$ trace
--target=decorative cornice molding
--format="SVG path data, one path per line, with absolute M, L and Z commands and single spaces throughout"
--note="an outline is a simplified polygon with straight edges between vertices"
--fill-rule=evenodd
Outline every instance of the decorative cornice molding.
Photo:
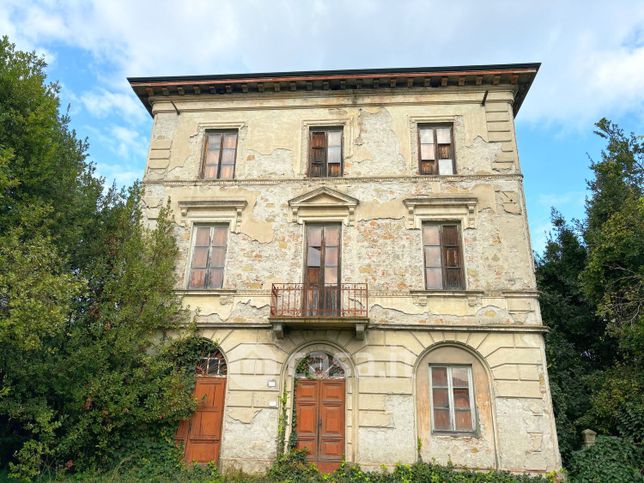
M 475 221 L 476 207 L 478 200 L 476 197 L 464 195 L 449 195 L 438 194 L 431 196 L 423 196 L 405 199 L 403 202 L 408 211 L 408 228 L 420 228 L 423 221 L 437 219 L 443 219 L 455 215 L 464 219 L 465 223 L 468 228 L 475 228 Z
M 301 224 L 306 221 L 322 221 L 341 220 L 347 225 L 351 225 L 355 220 L 355 208 L 359 204 L 359 200 L 351 196 L 326 186 L 323 186 L 298 196 L 288 201 L 289 206 L 291 210 L 290 214 L 293 220 Z
M 193 219 L 193 221 L 225 221 L 230 223 L 230 231 L 236 232 L 237 225 L 241 223 L 242 212 L 247 205 L 247 200 L 236 200 L 214 199 L 203 200 L 180 200 L 178 203 L 180 212 L 182 217 Z

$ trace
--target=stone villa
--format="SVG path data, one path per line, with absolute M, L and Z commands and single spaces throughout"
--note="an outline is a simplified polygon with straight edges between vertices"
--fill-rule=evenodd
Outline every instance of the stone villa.
M 180 250 L 178 291 L 194 313 L 202 334 L 219 348 L 204 358 L 195 392 L 201 401 L 198 411 L 177 433 L 190 461 L 218 461 L 222 467 L 258 471 L 270 465 L 282 443 L 308 449 L 310 460 L 327 472 L 346 459 L 369 469 L 422 458 L 469 468 L 545 472 L 561 468 L 544 351 L 544 329 L 539 310 L 514 121 L 540 64 L 516 64 L 456 67 L 298 72 L 258 74 L 131 78 L 129 83 L 154 119 L 144 184 L 147 219 L 152 223 L 170 198 Z

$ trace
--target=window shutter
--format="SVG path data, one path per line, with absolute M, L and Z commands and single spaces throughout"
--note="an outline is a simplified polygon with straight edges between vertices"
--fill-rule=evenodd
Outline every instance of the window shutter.
M 464 289 L 463 272 L 461 262 L 461 247 L 458 225 L 443 225 L 441 228 L 441 239 L 442 257 L 444 273 L 444 288 L 449 289 Z
M 326 176 L 327 133 L 323 131 L 311 131 L 310 144 L 310 165 L 309 167 L 310 171 L 309 175 L 312 177 L 322 177 Z

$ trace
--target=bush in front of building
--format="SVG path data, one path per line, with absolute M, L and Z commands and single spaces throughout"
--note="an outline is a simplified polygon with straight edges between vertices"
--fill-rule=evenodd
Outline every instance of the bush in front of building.
M 625 438 L 605 436 L 598 436 L 595 444 L 587 448 L 573 452 L 569 463 L 570 478 L 571 482 L 598 483 L 610 482 L 615 483 L 628 483 L 644 481 L 641 471 L 644 469 L 644 450 L 641 445 L 637 445 Z

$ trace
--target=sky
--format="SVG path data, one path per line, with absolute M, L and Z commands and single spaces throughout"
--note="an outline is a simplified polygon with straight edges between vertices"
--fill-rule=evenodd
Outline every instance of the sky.
M 20 50 L 36 50 L 48 60 L 48 79 L 60 82 L 62 107 L 69 110 L 75 131 L 90 142 L 90 157 L 96 164 L 98 173 L 110 183 L 127 185 L 143 176 L 152 120 L 131 90 L 125 77 L 365 68 L 412 67 L 538 62 L 543 64 L 516 120 L 517 138 L 524 179 L 533 250 L 541 252 L 547 238 L 551 207 L 555 207 L 568 218 L 583 218 L 590 159 L 599 159 L 603 143 L 593 132 L 593 124 L 603 116 L 619 124 L 625 131 L 644 135 L 644 1 L 568 1 L 324 0 L 213 0 L 209 1 L 123 0 L 54 1 L 50 0 L 0 0 L 0 35 L 8 35 Z

